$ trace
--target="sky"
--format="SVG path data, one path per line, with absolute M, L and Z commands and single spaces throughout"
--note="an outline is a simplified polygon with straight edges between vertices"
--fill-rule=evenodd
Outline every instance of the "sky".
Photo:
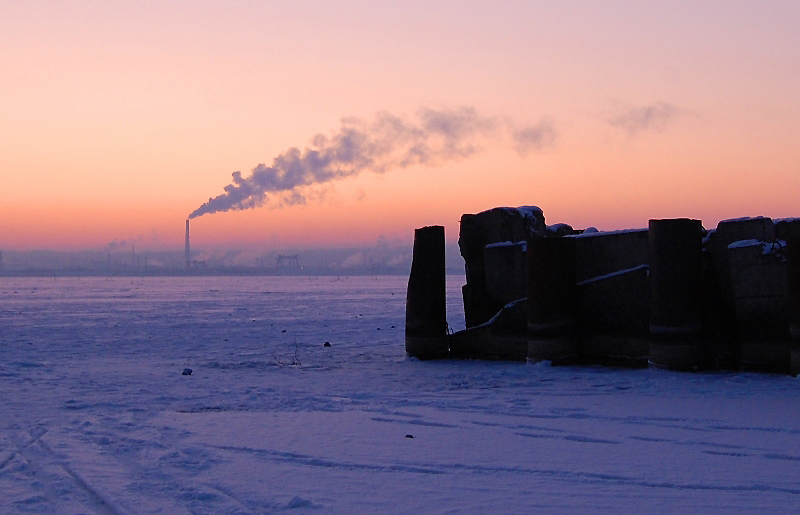
M 800 137 L 800 2 L 790 1 L 468 1 L 111 1 L 0 1 L 0 249 L 92 249 L 118 241 L 136 242 L 136 249 L 181 249 L 190 213 L 193 246 L 275 248 L 357 245 L 384 241 L 411 242 L 414 227 L 444 224 L 449 242 L 457 240 L 459 216 L 498 206 L 536 205 L 543 209 L 547 222 L 606 230 L 646 226 L 649 218 L 698 217 L 709 229 L 722 219 L 744 216 L 800 217 L 800 155 L 795 148 Z

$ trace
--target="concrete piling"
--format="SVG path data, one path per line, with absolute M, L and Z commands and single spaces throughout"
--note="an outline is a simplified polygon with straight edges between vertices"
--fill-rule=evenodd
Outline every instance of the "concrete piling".
M 789 318 L 790 324 L 789 328 L 790 340 L 790 373 L 795 376 L 800 374 L 800 235 L 791 235 L 787 240 L 786 256 L 787 260 L 787 273 L 789 308 Z
M 446 310 L 445 239 L 444 226 L 429 226 L 415 230 L 411 270 L 407 289 L 405 341 L 407 354 L 422 359 L 433 359 L 447 357 L 448 353 Z
M 649 359 L 654 365 L 677 369 L 696 369 L 703 363 L 702 332 L 702 226 L 699 220 L 681 218 L 677 219 L 649 220 L 650 302 L 649 332 L 651 337 Z

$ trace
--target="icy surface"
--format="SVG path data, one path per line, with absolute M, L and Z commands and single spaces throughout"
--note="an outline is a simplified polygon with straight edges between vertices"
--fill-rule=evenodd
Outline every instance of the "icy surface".
M 795 512 L 800 504 L 800 382 L 792 377 L 749 374 L 686 374 L 653 369 L 628 370 L 467 361 L 422 362 L 405 357 L 403 339 L 406 277 L 317 278 L 0 279 L 0 512 L 9 513 L 325 513 L 717 512 Z M 464 277 L 451 277 L 448 286 L 450 323 L 458 328 L 459 291 Z

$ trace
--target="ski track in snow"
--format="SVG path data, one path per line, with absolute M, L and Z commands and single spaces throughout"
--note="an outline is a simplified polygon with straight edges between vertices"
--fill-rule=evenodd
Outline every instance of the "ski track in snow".
M 419 362 L 404 355 L 403 331 L 406 277 L 150 278 L 0 279 L 0 510 L 4 513 L 330 513 L 375 512 L 408 513 L 653 512 L 794 512 L 800 501 L 800 382 L 790 377 L 740 373 L 686 374 L 654 369 L 635 370 L 469 361 Z M 451 326 L 461 327 L 459 278 L 448 278 L 448 315 Z

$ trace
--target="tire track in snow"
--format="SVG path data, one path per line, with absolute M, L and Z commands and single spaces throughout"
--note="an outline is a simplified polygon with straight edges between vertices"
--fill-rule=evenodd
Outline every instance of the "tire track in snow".
M 119 424 L 111 420 L 103 428 L 93 424 L 89 430 L 84 427 L 80 437 L 85 443 L 94 444 L 99 440 L 103 450 L 127 470 L 128 490 L 148 497 L 147 503 L 137 505 L 137 512 L 147 513 L 153 512 L 175 514 L 208 513 L 268 513 L 288 509 L 286 505 L 271 499 L 250 499 L 236 492 L 236 483 L 231 484 L 209 481 L 205 474 L 218 462 L 217 457 L 205 448 L 181 445 L 181 441 L 188 433 L 167 430 L 160 426 L 147 426 L 140 428 L 145 434 L 138 431 L 126 435 L 118 429 L 111 429 Z M 140 450 L 151 458 L 143 462 L 136 456 Z M 295 501 L 300 506 L 305 506 L 306 501 L 301 499 Z
M 4 468 L 7 463 L 11 461 L 14 457 L 21 454 L 21 449 L 19 444 L 15 440 L 12 443 L 16 449 L 12 449 L 8 456 L 0 462 L 0 472 Z M 45 430 L 36 436 L 28 435 L 32 437 L 27 443 L 23 444 L 22 448 L 26 448 L 35 443 L 48 431 Z
M 384 417 L 371 417 L 371 420 L 378 422 L 397 423 L 430 427 L 453 428 L 460 427 L 456 425 L 447 423 L 431 422 L 426 421 L 420 418 L 415 418 L 406 420 Z
M 223 487 L 207 483 L 201 483 L 188 476 L 177 477 L 168 465 L 169 458 L 185 456 L 187 449 L 179 445 L 179 435 L 159 432 L 157 427 L 147 427 L 147 431 L 157 431 L 148 434 L 146 439 L 142 435 L 130 436 L 123 436 L 121 431 L 104 428 L 92 427 L 92 432 L 82 432 L 82 439 L 90 444 L 100 438 L 105 440 L 104 446 L 115 446 L 111 456 L 130 473 L 126 477 L 131 481 L 127 488 L 139 492 L 142 485 L 147 485 L 148 504 L 137 505 L 138 512 L 146 512 L 155 511 L 173 514 L 192 514 L 199 505 L 207 510 L 213 507 L 215 513 L 257 513 L 231 492 Z M 132 449 L 143 450 L 148 453 L 155 452 L 161 457 L 156 464 L 142 463 L 133 456 Z
M 460 463 L 443 463 L 412 461 L 406 462 L 401 461 L 387 464 L 362 463 L 338 461 L 306 454 L 248 447 L 230 446 L 212 446 L 221 450 L 258 456 L 269 460 L 316 467 L 337 468 L 347 470 L 367 470 L 379 472 L 403 472 L 417 474 L 440 474 L 463 473 L 488 474 L 504 473 L 517 475 L 536 476 L 545 479 L 567 480 L 575 483 L 623 486 L 684 491 L 701 491 L 778 493 L 800 496 L 800 488 L 790 488 L 758 483 L 750 484 L 723 484 L 684 482 L 654 481 L 618 474 L 600 473 L 542 468 L 473 465 Z
M 608 484 L 663 489 L 688 490 L 765 492 L 780 493 L 795 495 L 800 495 L 800 488 L 791 488 L 781 487 L 765 484 L 750 484 L 728 485 L 701 483 L 658 481 L 643 480 L 635 477 L 616 474 L 599 473 L 552 469 L 543 469 L 520 467 L 486 466 L 479 466 L 456 463 L 450 464 L 437 464 L 413 462 L 412 465 L 419 466 L 439 467 L 455 471 L 464 471 L 478 473 L 511 473 L 544 476 L 552 478 L 566 479 L 581 483 Z
M 227 451 L 264 457 L 271 460 L 309 466 L 350 470 L 386 471 L 391 472 L 407 472 L 423 474 L 442 474 L 442 471 L 425 466 L 397 464 L 382 465 L 378 464 L 337 461 L 316 456 L 291 452 L 235 446 L 222 446 L 210 445 L 209 447 Z
M 12 436 L 12 440 L 18 452 L 28 465 L 34 478 L 42 484 L 48 502 L 56 508 L 58 513 L 80 513 L 86 511 L 78 507 L 88 508 L 96 513 L 108 515 L 122 515 L 130 512 L 115 506 L 58 457 L 55 452 L 42 440 L 46 430 L 37 436 L 27 433 L 31 440 L 23 443 L 18 436 Z M 77 493 L 77 496 L 64 495 L 68 493 Z
M 744 430 L 778 434 L 793 434 L 798 431 L 790 428 L 721 425 L 715 419 L 694 419 L 679 417 L 656 417 L 635 416 L 619 417 L 590 414 L 582 410 L 562 409 L 553 414 L 531 414 L 527 417 L 553 420 L 557 419 L 576 420 L 602 419 L 628 426 L 648 426 L 698 432 L 723 433 Z M 740 458 L 745 457 L 761 457 L 791 461 L 800 461 L 800 457 L 777 453 L 772 449 L 755 446 L 746 446 L 706 441 L 657 438 L 635 435 L 627 435 L 628 439 L 654 443 L 664 443 L 672 445 L 704 447 L 711 448 L 700 450 L 705 454 Z M 598 438 L 575 431 L 552 427 L 479 421 L 466 419 L 463 423 L 511 430 L 517 436 L 539 439 L 554 439 L 593 444 L 623 444 L 623 440 L 617 440 Z M 460 427 L 454 424 L 426 421 L 421 415 L 393 412 L 385 409 L 384 413 L 409 417 L 405 419 L 384 417 L 371 417 L 372 421 L 449 428 Z M 531 428 L 540 432 L 530 432 Z M 522 432 L 516 431 L 520 429 L 527 430 Z

